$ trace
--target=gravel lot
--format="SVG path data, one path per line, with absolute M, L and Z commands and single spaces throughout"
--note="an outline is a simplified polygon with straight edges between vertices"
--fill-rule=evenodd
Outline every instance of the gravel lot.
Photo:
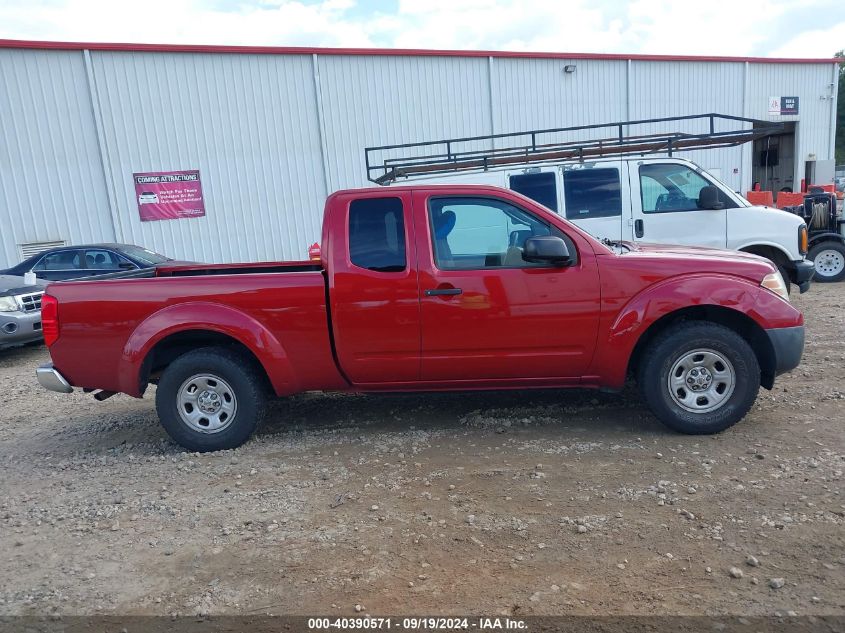
M 156 420 L 150 391 L 144 401 L 118 396 L 100 404 L 81 392 L 66 396 L 39 390 L 33 368 L 49 357 L 43 346 L 0 352 L 0 614 L 252 614 L 363 613 L 598 614 L 845 614 L 845 499 L 842 494 L 845 463 L 845 284 L 817 285 L 794 301 L 805 311 L 809 337 L 803 365 L 761 396 L 747 420 L 715 437 L 686 437 L 667 431 L 643 408 L 633 392 L 618 395 L 558 391 L 409 396 L 307 395 L 279 403 L 257 437 L 236 451 L 202 455 L 184 453 L 166 437 Z

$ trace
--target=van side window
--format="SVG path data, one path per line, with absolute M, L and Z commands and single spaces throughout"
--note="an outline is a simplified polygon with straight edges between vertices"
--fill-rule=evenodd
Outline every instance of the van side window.
M 594 218 L 621 216 L 622 208 L 619 170 L 615 168 L 584 168 L 565 170 L 563 175 L 566 216 L 569 220 L 580 220 Z
M 352 201 L 349 210 L 349 254 L 351 263 L 358 267 L 377 272 L 400 272 L 406 269 L 406 248 L 403 205 L 400 198 L 393 197 L 365 198 Z
M 697 172 L 682 164 L 655 163 L 639 166 L 640 188 L 643 213 L 656 213 L 700 210 L 698 200 L 702 187 L 713 185 Z M 734 208 L 738 206 L 719 188 L 719 201 L 723 203 L 723 208 Z
M 554 172 L 538 172 L 536 173 L 531 173 L 511 175 L 509 181 L 509 188 L 535 201 L 553 211 L 558 212 L 558 204 L 557 191 Z

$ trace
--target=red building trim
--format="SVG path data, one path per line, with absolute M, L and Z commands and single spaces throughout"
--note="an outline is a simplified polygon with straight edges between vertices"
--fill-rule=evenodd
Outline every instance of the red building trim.
M 617 54 L 595 53 L 561 53 L 539 52 L 456 50 L 395 49 L 383 48 L 333 48 L 216 45 L 68 42 L 13 40 L 0 39 L 0 48 L 55 50 L 77 50 L 182 53 L 229 53 L 236 54 L 321 55 L 390 56 L 527 58 L 532 59 L 649 61 L 660 62 L 734 62 L 800 64 L 837 64 L 842 60 L 830 58 L 809 58 L 805 59 L 717 56 Z

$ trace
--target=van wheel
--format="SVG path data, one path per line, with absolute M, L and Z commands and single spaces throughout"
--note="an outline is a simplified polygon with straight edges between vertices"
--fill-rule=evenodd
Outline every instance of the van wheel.
M 748 343 L 732 330 L 718 324 L 706 322 L 681 322 L 671 327 L 654 339 L 645 351 L 637 375 L 637 381 L 643 398 L 656 417 L 673 430 L 688 434 L 709 434 L 721 431 L 740 421 L 748 412 L 756 399 L 760 384 L 760 369 L 756 356 Z
M 264 382 L 252 360 L 237 352 L 221 347 L 206 347 L 189 352 L 179 357 L 166 368 L 159 381 L 156 396 L 156 407 L 161 423 L 173 440 L 189 451 L 204 452 L 238 448 L 250 437 L 263 417 L 266 400 Z
M 833 241 L 825 241 L 814 246 L 809 250 L 808 259 L 814 262 L 815 270 L 814 280 L 821 282 L 835 282 L 840 281 L 845 278 L 845 246 L 841 243 Z

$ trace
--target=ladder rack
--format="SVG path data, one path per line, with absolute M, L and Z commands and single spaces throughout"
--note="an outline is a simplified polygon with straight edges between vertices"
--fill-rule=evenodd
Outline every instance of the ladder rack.
M 492 168 L 513 165 L 536 164 L 664 153 L 672 154 L 680 150 L 721 148 L 735 146 L 761 138 L 784 133 L 787 127 L 782 123 L 713 113 L 629 121 L 457 138 L 434 141 L 377 146 L 364 148 L 368 181 L 381 185 L 387 185 L 400 179 L 415 176 L 472 171 L 486 171 Z M 675 131 L 654 131 L 665 127 L 674 127 Z M 632 128 L 641 128 L 639 133 L 632 133 Z M 682 132 L 676 128 L 689 128 Z

